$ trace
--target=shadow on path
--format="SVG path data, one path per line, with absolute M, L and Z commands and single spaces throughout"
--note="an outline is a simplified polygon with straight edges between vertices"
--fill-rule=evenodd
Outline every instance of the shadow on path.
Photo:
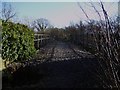
M 94 59 L 84 59 L 86 58 L 79 60 L 69 60 L 54 62 L 46 63 L 42 64 L 43 68 L 47 68 L 46 69 L 48 73 L 48 76 L 41 81 L 43 86 L 41 87 L 47 88 L 51 88 L 49 87 L 56 88 L 78 88 L 82 87 L 80 88 L 92 87 L 96 87 L 95 75 L 94 74 L 96 65 L 91 64 L 94 63 L 96 63 L 96 60 Z M 92 61 L 92 63 L 90 62 Z M 39 88 L 39 85 L 38 86 Z

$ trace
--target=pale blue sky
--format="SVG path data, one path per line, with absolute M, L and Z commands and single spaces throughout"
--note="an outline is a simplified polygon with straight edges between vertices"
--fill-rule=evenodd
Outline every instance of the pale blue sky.
M 26 18 L 33 20 L 40 18 L 44 18 L 48 19 L 51 23 L 53 25 L 59 27 L 63 27 L 69 25 L 69 24 L 71 21 L 75 23 L 79 22 L 81 20 L 86 20 L 86 18 L 83 13 L 79 7 L 76 2 L 12 2 L 11 4 L 17 13 L 18 18 L 22 20 L 22 19 L 24 20 Z M 112 3 L 108 2 L 103 4 L 105 4 L 106 11 L 107 9 L 108 11 L 108 15 L 109 13 L 110 17 L 113 17 L 115 15 L 117 15 L 118 8 L 117 6 L 117 2 L 115 3 L 116 2 Z M 82 2 L 80 3 L 82 7 L 83 7 L 90 17 L 92 19 L 96 19 L 94 20 L 98 19 L 98 16 L 97 15 L 92 8 L 88 6 L 90 4 L 86 3 L 86 4 Z M 93 3 L 97 8 L 101 13 L 101 10 L 97 3 L 93 2 Z M 102 12 L 101 15 L 103 16 Z
M 51 2 L 31 2 L 33 3 L 29 2 L 15 2 L 11 4 L 13 5 L 11 6 L 14 6 L 16 11 L 17 11 L 19 19 L 20 18 L 25 18 L 27 17 L 33 19 L 41 18 L 45 18 L 49 20 L 51 23 L 52 24 L 58 27 L 63 27 L 67 25 L 70 25 L 68 24 L 72 21 L 75 22 L 79 21 L 79 12 L 80 14 L 79 10 L 80 10 L 78 6 L 77 7 L 77 3 L 71 2 L 73 3 L 65 2 L 67 3 L 63 2 L 65 3 Z

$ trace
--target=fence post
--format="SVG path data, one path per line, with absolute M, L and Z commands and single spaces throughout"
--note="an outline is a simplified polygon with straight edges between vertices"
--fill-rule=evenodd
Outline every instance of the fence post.
M 39 34 L 37 34 L 37 37 L 38 47 L 39 49 Z

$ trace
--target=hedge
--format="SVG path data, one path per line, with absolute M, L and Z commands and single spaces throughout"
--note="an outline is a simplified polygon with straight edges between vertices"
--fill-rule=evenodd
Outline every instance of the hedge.
M 6 60 L 4 61 L 9 61 L 10 63 L 15 62 L 21 62 L 29 59 L 34 55 L 36 51 L 34 47 L 34 32 L 26 26 L 22 24 L 17 23 L 17 24 L 10 22 L 6 22 L 2 21 L 2 27 L 3 25 L 2 32 L 2 59 Z

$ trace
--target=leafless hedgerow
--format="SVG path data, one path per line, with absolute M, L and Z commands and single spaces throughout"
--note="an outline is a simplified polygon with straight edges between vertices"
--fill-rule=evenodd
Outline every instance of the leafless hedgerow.
M 91 25 L 91 29 L 93 32 L 93 37 L 91 38 L 94 38 L 96 49 L 96 56 L 99 57 L 99 61 L 101 68 L 102 71 L 98 71 L 98 74 L 99 80 L 100 78 L 103 84 L 103 87 L 114 88 L 120 88 L 120 76 L 119 78 L 120 70 L 120 52 L 119 54 L 120 50 L 120 33 L 119 28 L 120 30 L 119 21 L 119 16 L 118 18 L 118 22 L 113 22 L 109 17 L 106 10 L 105 11 L 104 4 L 100 1 L 99 3 L 101 7 L 103 15 L 104 15 L 104 22 L 101 20 L 101 16 L 99 12 L 92 2 L 90 2 L 91 5 L 95 11 L 98 15 L 100 19 L 99 23 L 95 26 L 94 25 L 85 11 L 79 3 L 78 4 L 80 8 L 83 12 L 89 21 L 90 27 Z M 102 74 L 100 73 L 102 72 Z

